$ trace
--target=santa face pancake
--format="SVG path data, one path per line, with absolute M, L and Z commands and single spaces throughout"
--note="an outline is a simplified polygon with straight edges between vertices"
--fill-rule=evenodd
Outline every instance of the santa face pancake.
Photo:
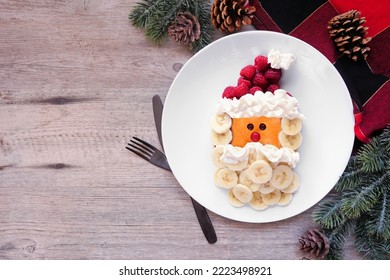
M 216 114 L 212 116 L 210 123 L 212 130 L 212 141 L 214 146 L 212 157 L 216 167 L 214 178 L 215 186 L 226 189 L 228 199 L 234 207 L 241 207 L 247 204 L 256 210 L 263 210 L 273 205 L 287 205 L 293 197 L 293 193 L 299 188 L 299 177 L 293 170 L 300 159 L 298 149 L 302 142 L 302 122 L 303 116 L 298 109 L 298 102 L 291 94 L 280 88 L 280 82 L 282 75 L 282 69 L 287 70 L 294 60 L 294 55 L 281 53 L 272 49 L 267 57 L 260 55 L 254 59 L 254 65 L 248 65 L 242 68 L 237 85 L 226 87 L 217 106 Z

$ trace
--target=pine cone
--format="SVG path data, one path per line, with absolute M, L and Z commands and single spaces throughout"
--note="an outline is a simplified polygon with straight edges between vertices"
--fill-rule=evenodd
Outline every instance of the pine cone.
M 252 15 L 256 10 L 254 6 L 251 6 L 247 0 L 214 0 L 212 6 L 210 15 L 212 23 L 216 28 L 222 31 L 232 32 L 240 30 L 242 27 L 242 25 L 248 25 L 252 23 L 251 19 Z
M 330 247 L 328 238 L 321 232 L 319 230 L 315 229 L 311 229 L 306 232 L 299 240 L 300 244 L 300 250 L 310 254 L 311 256 L 316 258 L 319 259 L 323 259 L 328 255 L 329 251 L 329 247 Z
M 371 37 L 366 37 L 368 27 L 364 27 L 362 24 L 366 22 L 365 17 L 360 17 L 360 11 L 352 10 L 345 13 L 338 15 L 331 19 L 328 23 L 328 29 L 330 36 L 333 40 L 336 45 L 337 49 L 344 54 L 348 55 L 352 60 L 357 61 L 360 57 L 367 58 L 370 48 L 366 46 L 369 41 L 371 41 Z
M 189 44 L 199 39 L 200 37 L 201 31 L 199 22 L 197 18 L 189 12 L 182 12 L 177 15 L 175 19 L 168 28 L 168 33 L 171 38 L 176 42 L 180 42 L 182 43 Z

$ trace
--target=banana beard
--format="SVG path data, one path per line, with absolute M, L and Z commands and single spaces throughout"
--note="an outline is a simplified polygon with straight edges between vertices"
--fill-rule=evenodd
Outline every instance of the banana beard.
M 276 147 L 269 145 L 264 146 L 259 143 L 248 143 L 244 148 L 229 145 L 219 145 L 214 147 L 212 154 L 213 161 L 217 169 L 214 174 L 214 182 L 216 186 L 228 190 L 227 195 L 229 201 L 235 207 L 242 207 L 247 204 L 256 210 L 264 210 L 270 206 L 275 205 L 283 206 L 289 204 L 299 187 L 299 177 L 293 170 L 299 159 L 299 154 L 288 148 L 283 148 L 277 149 Z

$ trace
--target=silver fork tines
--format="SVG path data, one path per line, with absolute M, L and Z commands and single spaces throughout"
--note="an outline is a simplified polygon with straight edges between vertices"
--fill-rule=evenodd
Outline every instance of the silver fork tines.
M 136 137 L 133 137 L 128 144 L 128 147 L 125 148 L 131 151 L 148 161 L 149 161 L 153 153 L 156 149 L 156 148 L 151 145 L 143 140 Z
M 163 152 L 162 152 L 152 145 L 143 140 L 138 138 L 139 137 L 133 137 L 130 141 L 130 142 L 126 148 L 127 149 L 151 163 L 167 170 L 170 170 L 170 168 L 166 158 Z

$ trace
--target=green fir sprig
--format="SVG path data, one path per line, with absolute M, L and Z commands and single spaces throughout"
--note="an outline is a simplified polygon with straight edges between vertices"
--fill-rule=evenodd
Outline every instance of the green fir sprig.
M 364 258 L 371 259 L 390 259 L 390 125 L 378 136 L 373 138 L 370 143 L 366 144 L 360 149 L 356 155 L 351 158 L 344 172 L 335 186 L 335 192 L 320 203 L 318 208 L 314 211 L 313 216 L 314 221 L 321 227 L 321 229 L 328 238 L 330 243 L 330 249 L 326 259 L 342 259 L 345 240 L 349 235 L 354 234 L 355 240 L 355 248 Z
M 201 31 L 199 39 L 189 44 L 190 50 L 195 53 L 207 45 L 212 42 L 212 35 L 213 27 L 210 18 L 210 2 L 205 0 L 195 0 L 191 1 L 187 0 L 174 0 L 170 1 L 162 0 L 144 0 L 136 4 L 129 15 L 130 22 L 134 25 L 145 30 L 145 35 L 153 44 L 160 45 L 165 40 L 168 34 L 168 28 L 173 21 L 180 12 L 188 11 L 198 19 Z

